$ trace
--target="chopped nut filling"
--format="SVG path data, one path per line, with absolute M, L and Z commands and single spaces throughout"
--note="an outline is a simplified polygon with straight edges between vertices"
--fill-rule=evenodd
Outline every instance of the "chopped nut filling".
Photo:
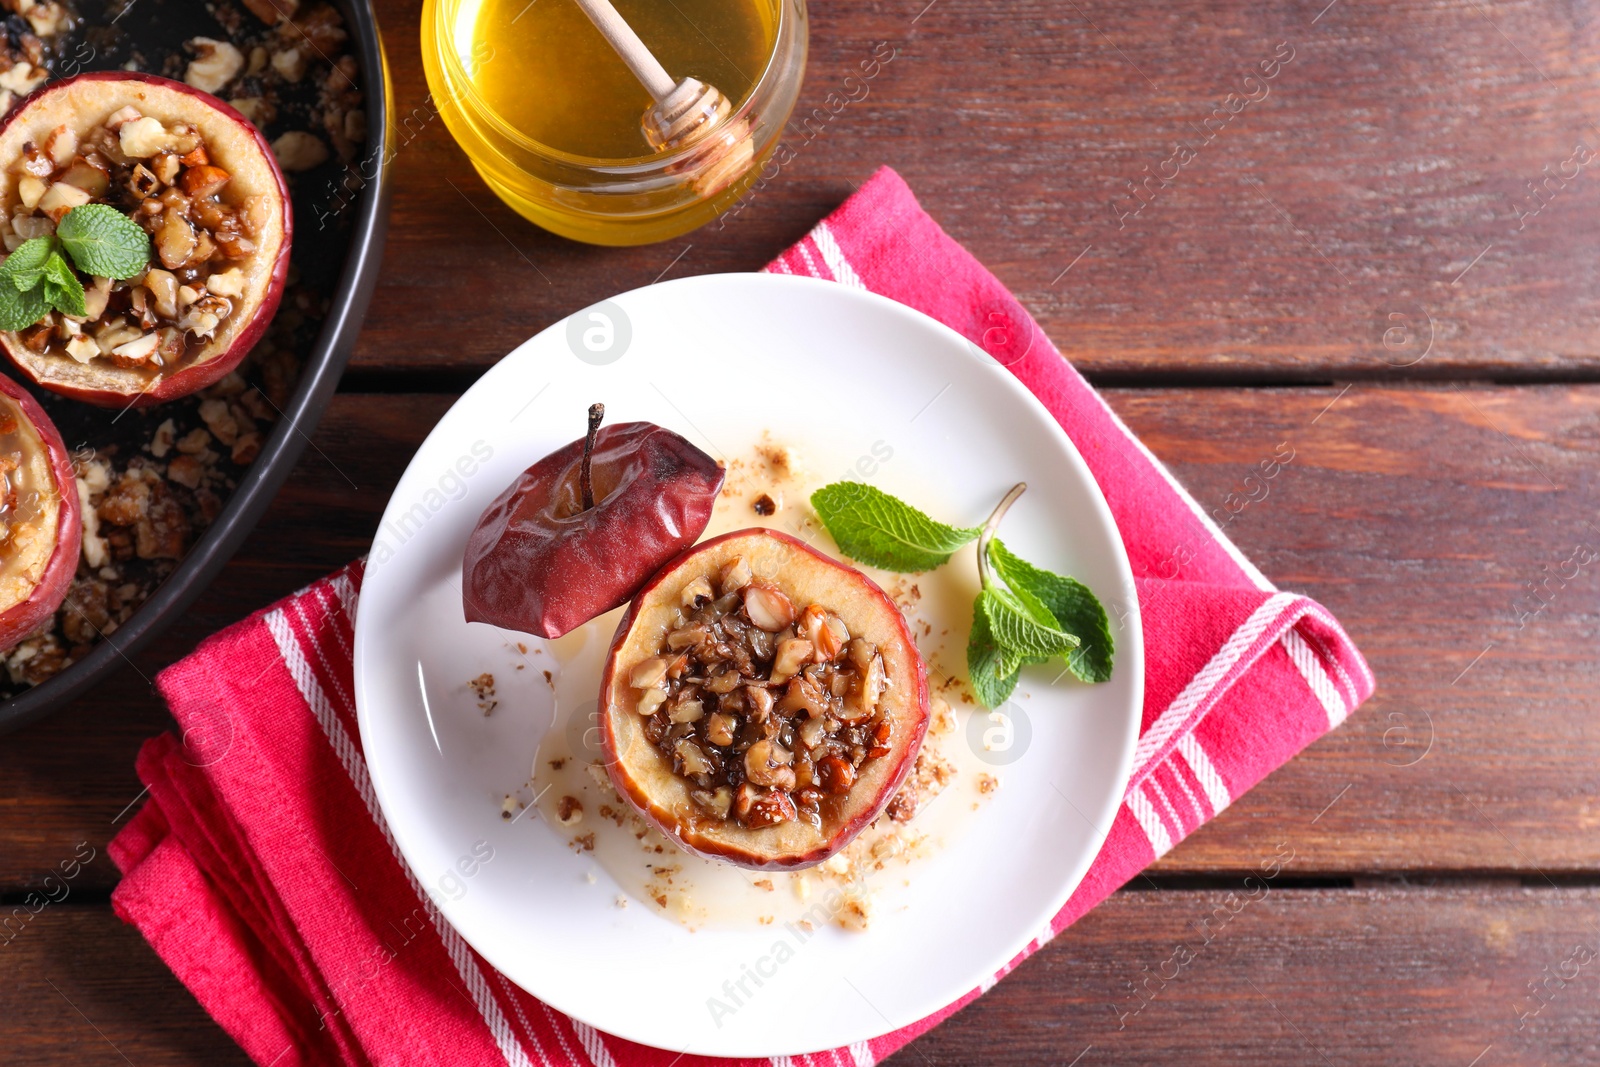
M 203 136 L 183 122 L 168 126 L 130 106 L 121 108 L 85 136 L 62 124 L 40 143 L 28 142 L 14 176 L 18 200 L 0 220 L 0 234 L 9 253 L 31 238 L 49 236 L 69 210 L 88 203 L 106 203 L 125 213 L 152 236 L 155 256 L 146 272 L 125 281 L 96 277 L 85 279 L 85 318 L 52 311 L 20 335 L 33 352 L 52 353 L 86 364 L 99 359 L 123 368 L 169 368 L 182 363 L 214 337 L 242 298 L 247 283 L 243 262 L 257 247 L 259 221 L 252 202 L 232 203 L 229 173 L 211 162 Z
M 758 828 L 798 819 L 820 827 L 827 798 L 847 795 L 866 762 L 888 754 L 894 724 L 879 709 L 889 681 L 877 646 L 850 633 L 841 619 L 817 603 L 798 608 L 780 587 L 754 577 L 744 558 L 733 559 L 715 576 L 698 577 L 684 588 L 677 620 L 657 654 L 633 666 L 628 681 L 639 693 L 636 711 L 646 717 L 644 733 L 680 775 L 692 783 L 691 798 L 712 817 Z

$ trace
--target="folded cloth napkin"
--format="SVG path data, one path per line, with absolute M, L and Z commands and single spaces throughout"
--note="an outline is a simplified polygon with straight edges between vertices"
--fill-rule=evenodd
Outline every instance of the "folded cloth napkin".
M 123 875 L 112 902 L 255 1061 L 260 1065 L 479 1064 L 645 1067 L 699 1062 L 611 1037 L 555 1011 L 513 986 L 463 943 L 404 866 L 374 800 L 355 723 L 350 646 L 363 566 L 358 562 L 211 638 L 157 679 L 183 735 L 164 734 L 146 743 L 136 765 L 150 798 L 110 846 Z M 1334 618 L 1315 602 L 1274 588 L 1059 354 L 1015 298 L 925 214 L 899 176 L 885 168 L 767 270 L 818 277 L 883 294 L 948 323 L 1017 375 L 1055 415 L 1091 468 L 1112 509 L 1133 565 L 1147 656 L 1145 707 L 1132 780 L 1101 853 L 1068 904 L 1008 970 L 1355 708 L 1374 689 L 1371 671 Z M 991 988 L 990 980 L 927 1020 L 850 1048 L 770 1063 L 870 1066 Z

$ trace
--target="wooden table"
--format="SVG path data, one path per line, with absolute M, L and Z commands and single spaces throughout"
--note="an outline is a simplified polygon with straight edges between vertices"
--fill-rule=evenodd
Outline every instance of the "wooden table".
M 885 162 L 897 167 L 944 226 L 998 274 L 1204 505 L 1216 506 L 1284 442 L 1295 459 L 1228 529 L 1270 577 L 1329 606 L 1368 655 L 1380 682 L 1375 699 L 896 1062 L 1550 1065 L 1600 1062 L 1600 967 L 1569 962 L 1600 947 L 1600 573 L 1561 566 L 1581 548 L 1600 550 L 1600 189 L 1578 160 L 1600 144 L 1600 24 L 1592 7 L 1483 0 L 1258 0 L 1116 4 L 1086 0 L 818 0 L 794 160 L 734 219 L 660 246 L 621 251 L 571 245 L 526 225 L 486 192 L 427 104 L 417 51 L 418 0 L 380 2 L 403 127 L 385 272 L 354 364 L 302 464 L 257 532 L 195 609 L 132 667 L 66 712 L 0 743 L 0 901 L 11 904 L 86 841 L 97 853 L 70 891 L 0 953 L 0 1061 L 27 1064 L 235 1064 L 245 1059 L 107 903 L 116 876 L 103 848 L 140 790 L 131 766 L 138 744 L 169 721 L 147 680 L 209 633 L 366 550 L 387 494 L 423 435 L 462 389 L 516 343 L 583 304 L 669 275 L 757 269 Z M 863 97 L 832 113 L 825 102 L 880 41 L 897 50 Z M 1283 846 L 1294 856 L 1267 896 L 1239 909 L 1242 877 Z M 1175 978 L 1146 984 L 1182 943 L 1203 946 Z M 1264 90 L 1245 73 L 1292 53 Z M 1179 139 L 1194 156 L 1171 164 Z

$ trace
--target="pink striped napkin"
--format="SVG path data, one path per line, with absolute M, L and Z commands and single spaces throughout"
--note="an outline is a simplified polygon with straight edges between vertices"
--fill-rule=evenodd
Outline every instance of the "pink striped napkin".
M 702 1062 L 616 1039 L 555 1011 L 513 986 L 464 944 L 403 865 L 373 800 L 355 722 L 350 652 L 362 567 L 358 562 L 211 638 L 157 680 L 184 736 L 164 734 L 146 743 L 137 763 L 150 799 L 111 844 L 123 876 L 112 901 L 252 1058 L 260 1065 L 477 1064 L 655 1067 Z M 1134 775 L 1103 850 L 1069 904 L 1006 971 L 1354 709 L 1374 689 L 1371 671 L 1331 614 L 1305 597 L 1280 592 L 1249 562 L 1064 360 L 1016 300 L 923 212 L 899 176 L 886 169 L 767 269 L 819 277 L 885 294 L 948 323 L 1012 370 L 1055 414 L 1093 470 L 1118 522 L 1136 575 L 1147 656 L 1146 701 Z M 872 1065 L 982 994 L 990 981 L 926 1020 L 851 1048 L 758 1063 L 842 1067 Z

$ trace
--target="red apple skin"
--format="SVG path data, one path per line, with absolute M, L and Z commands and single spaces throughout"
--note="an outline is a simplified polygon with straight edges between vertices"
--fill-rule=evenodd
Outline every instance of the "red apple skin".
M 66 597 L 75 574 L 81 547 L 81 512 L 74 471 L 69 453 L 56 427 L 32 396 L 10 378 L 0 376 L 0 392 L 15 403 L 45 445 L 60 499 L 54 548 L 41 578 L 27 599 L 0 612 L 0 652 L 7 651 L 33 632 L 53 615 Z
M 712 459 L 678 434 L 646 421 L 604 426 L 598 434 L 591 464 L 596 507 L 581 512 L 576 482 L 584 441 L 573 441 L 526 469 L 484 512 L 468 541 L 463 566 L 464 613 L 468 622 L 483 622 L 552 639 L 626 602 L 649 576 L 703 533 L 726 473 Z
M 857 835 L 879 817 L 914 768 L 931 716 L 927 673 L 908 623 L 890 597 L 867 576 L 786 534 L 758 527 L 716 536 L 687 551 L 662 568 L 634 597 L 618 626 L 602 676 L 599 699 L 603 754 L 608 775 L 616 791 L 649 823 L 688 852 L 753 870 L 794 871 L 821 864 L 849 844 Z M 755 534 L 775 539 L 792 551 L 851 574 L 857 596 L 876 599 L 892 618 L 901 647 L 915 666 L 907 675 L 912 687 L 905 721 L 896 718 L 896 731 L 910 730 L 910 739 L 873 799 L 848 818 L 829 822 L 827 839 L 810 848 L 771 856 L 745 843 L 714 840 L 678 818 L 632 775 L 621 754 L 613 715 L 634 714 L 630 708 L 616 708 L 611 696 L 620 666 L 620 655 L 634 621 L 660 585 L 686 561 L 720 545 Z M 744 830 L 737 838 L 760 832 Z
M 45 85 L 23 100 L 0 126 L 0 147 L 5 145 L 8 134 L 27 123 L 29 109 L 63 93 L 95 94 L 120 87 L 101 83 L 120 83 L 131 94 L 122 102 L 138 104 L 137 94 L 173 93 L 198 101 L 238 127 L 261 156 L 269 170 L 281 206 L 282 236 L 264 292 L 245 325 L 229 340 L 225 351 L 198 361 L 198 356 L 177 373 L 160 377 L 149 387 L 142 376 L 101 362 L 94 365 L 97 381 L 66 383 L 51 380 L 35 363 L 40 357 L 26 348 L 15 333 L 0 333 L 0 344 L 18 370 L 30 381 L 50 391 L 101 407 L 152 407 L 210 386 L 234 370 L 265 333 L 279 306 L 288 276 L 293 229 L 292 209 L 287 183 L 265 137 L 246 117 L 224 101 L 179 81 L 137 72 L 103 71 L 86 73 Z M 99 111 L 91 121 L 96 122 L 107 112 Z M 207 142 L 214 142 L 214 134 L 207 134 Z

